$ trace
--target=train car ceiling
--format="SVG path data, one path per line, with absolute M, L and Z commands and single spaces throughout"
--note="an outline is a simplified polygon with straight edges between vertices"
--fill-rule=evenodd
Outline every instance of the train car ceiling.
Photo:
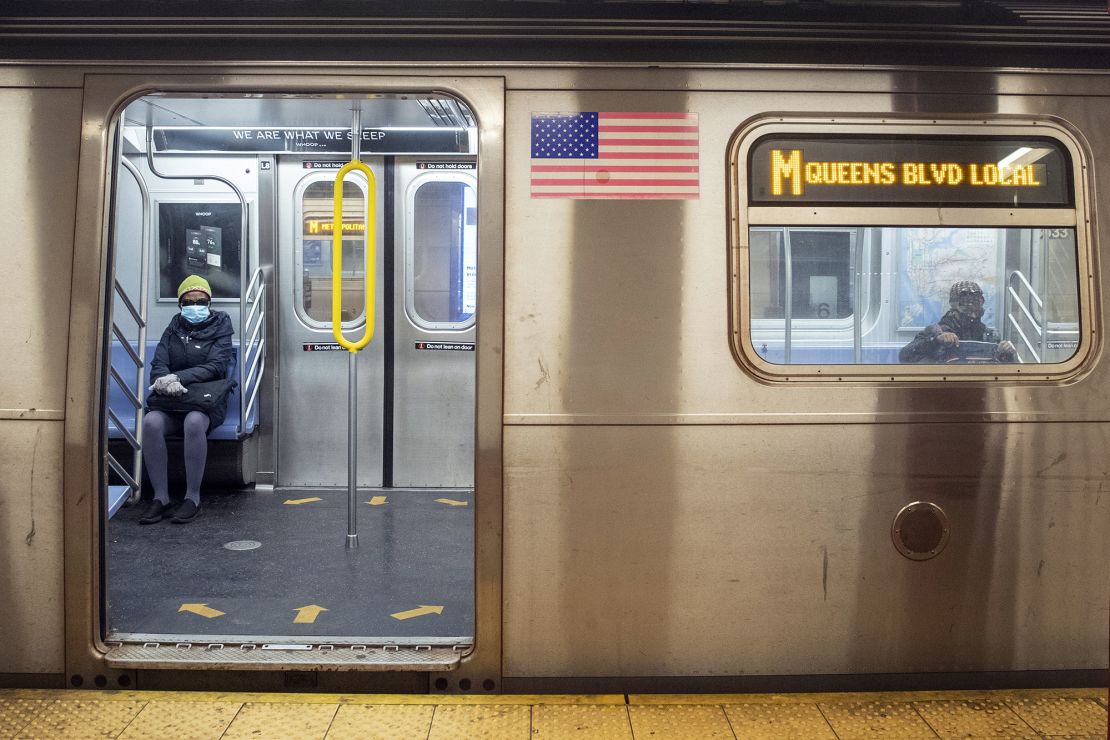
M 354 666 L 431 670 L 456 665 L 474 637 L 474 438 L 478 247 L 477 132 L 474 115 L 461 99 L 424 95 L 147 95 L 130 102 L 119 116 L 111 233 L 116 290 L 109 332 L 105 423 L 107 435 L 104 635 L 113 665 L 152 666 L 207 658 L 209 663 L 319 663 L 319 646 L 363 646 L 343 652 Z M 224 425 L 209 433 L 209 463 L 202 491 L 202 515 L 186 526 L 140 526 L 142 419 L 154 348 L 177 307 L 176 285 L 192 273 L 206 277 L 213 289 L 213 308 L 229 313 L 235 327 L 236 360 L 229 372 L 238 382 Z M 333 235 L 339 230 L 341 250 L 340 330 L 352 341 L 372 322 L 374 337 L 353 359 L 332 334 Z M 342 223 L 334 222 L 336 172 L 354 156 L 366 167 L 347 176 L 342 187 Z M 149 647 L 196 644 L 210 649 L 172 655 Z M 357 446 L 349 443 L 348 404 L 355 397 Z M 348 471 L 356 469 L 355 500 L 349 501 Z M 183 477 L 171 467 L 171 494 Z M 170 447 L 171 461 L 181 457 L 181 443 Z M 355 541 L 348 527 L 354 506 Z

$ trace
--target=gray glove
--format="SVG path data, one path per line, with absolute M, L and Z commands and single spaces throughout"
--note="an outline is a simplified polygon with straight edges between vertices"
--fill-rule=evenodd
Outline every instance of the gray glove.
M 175 374 L 168 374 L 156 379 L 149 389 L 150 390 L 161 395 L 176 396 L 186 394 L 186 389 L 179 381 Z
M 186 394 L 187 390 L 185 386 L 178 381 L 175 376 L 175 379 L 168 383 L 163 393 L 169 396 L 181 396 Z

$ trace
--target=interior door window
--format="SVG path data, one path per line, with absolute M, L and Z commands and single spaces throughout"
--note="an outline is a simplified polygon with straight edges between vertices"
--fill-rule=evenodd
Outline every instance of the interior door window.
M 454 180 L 430 180 L 418 185 L 412 196 L 407 281 L 407 308 L 414 323 L 426 329 L 459 330 L 469 327 L 473 322 L 477 299 L 477 212 L 475 191 L 470 183 Z
M 301 230 L 297 245 L 296 263 L 301 267 L 301 314 L 312 324 L 330 324 L 332 315 L 332 243 L 335 226 L 333 222 L 333 180 L 326 179 L 309 183 L 302 192 L 299 203 Z M 343 183 L 342 264 L 342 293 L 341 316 L 344 327 L 362 323 L 365 308 L 366 236 L 366 194 L 362 186 L 352 178 Z

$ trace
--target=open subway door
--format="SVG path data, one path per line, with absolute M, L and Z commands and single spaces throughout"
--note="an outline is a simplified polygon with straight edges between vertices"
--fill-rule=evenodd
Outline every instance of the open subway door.
M 258 401 L 258 487 L 222 491 L 211 475 L 202 493 L 203 517 L 169 531 L 135 526 L 140 507 L 125 507 L 104 526 L 103 622 L 97 638 L 113 668 L 340 666 L 376 670 L 443 670 L 459 666 L 478 637 L 475 599 L 477 450 L 477 322 L 479 311 L 479 133 L 474 110 L 453 95 L 383 93 L 352 99 L 342 95 L 287 96 L 150 95 L 130 101 L 119 121 L 121 147 L 112 171 L 135 170 L 166 210 L 188 206 L 197 220 L 237 202 L 249 231 L 244 258 L 265 273 L 267 370 Z M 185 233 L 204 227 L 161 220 L 144 236 L 116 233 L 108 238 L 115 264 L 132 265 L 146 252 L 150 282 L 158 286 L 172 270 L 219 271 L 224 265 L 197 259 Z M 499 542 L 492 541 L 485 561 L 496 575 L 488 581 L 490 657 L 473 676 L 486 689 L 499 683 Z M 150 325 L 159 333 L 177 308 L 156 290 L 147 307 Z M 475 83 L 496 121 L 503 117 L 501 81 Z M 490 469 L 492 526 L 486 531 L 500 531 L 500 469 Z M 355 508 L 360 546 L 342 546 L 349 503 Z M 500 394 L 486 419 L 493 439 L 500 440 Z M 119 225 L 133 208 L 128 190 L 117 193 Z M 235 313 L 239 301 L 231 294 L 212 308 Z M 501 388 L 500 363 L 494 363 L 490 388 Z M 365 336 L 356 361 L 346 345 Z M 338 170 L 350 162 L 351 172 L 337 182 Z M 500 340 L 499 316 L 492 336 Z

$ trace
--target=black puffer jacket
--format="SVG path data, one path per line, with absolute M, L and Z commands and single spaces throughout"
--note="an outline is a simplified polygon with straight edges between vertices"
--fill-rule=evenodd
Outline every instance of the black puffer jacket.
M 172 317 L 157 346 L 151 366 L 151 381 L 168 374 L 175 374 L 180 382 L 184 385 L 227 378 L 234 351 L 232 343 L 233 329 L 230 317 L 227 313 L 213 310 L 209 318 L 198 324 L 191 324 L 178 313 Z M 210 419 L 209 433 L 221 424 L 226 414 L 226 402 L 223 407 L 214 409 L 208 414 Z
M 938 363 L 944 360 L 944 347 L 936 340 L 941 333 L 955 333 L 959 340 L 987 342 L 996 344 L 1002 340 L 997 331 L 985 325 L 980 319 L 962 315 L 954 309 L 949 311 L 935 324 L 930 325 L 916 335 L 914 339 L 900 350 L 899 359 L 901 363 Z

